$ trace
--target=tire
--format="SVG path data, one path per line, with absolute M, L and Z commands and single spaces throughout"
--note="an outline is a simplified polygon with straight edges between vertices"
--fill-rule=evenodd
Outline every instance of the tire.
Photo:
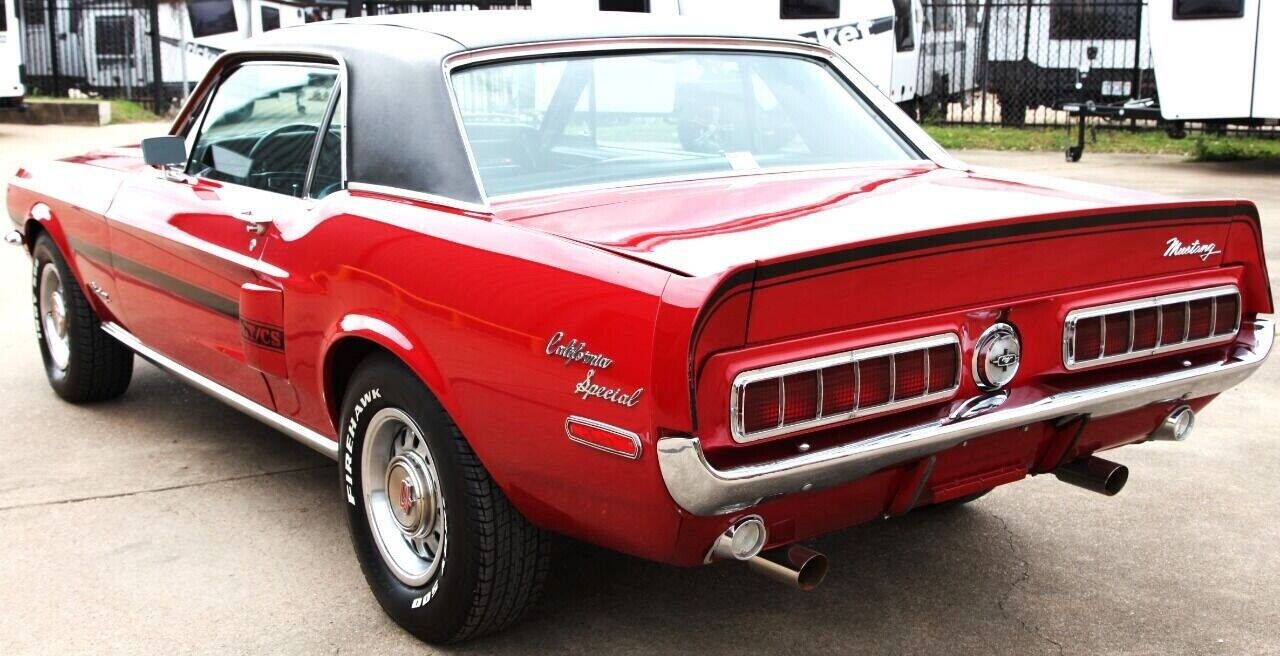
M 125 392 L 130 384 L 133 368 L 133 352 L 102 330 L 100 322 L 63 256 L 51 238 L 43 233 L 37 238 L 32 251 L 33 262 L 32 277 L 33 311 L 39 345 L 48 381 L 58 396 L 71 403 L 89 403 L 117 398 Z
M 417 377 L 396 359 L 379 354 L 366 359 L 355 371 L 344 399 L 339 458 L 339 478 L 353 546 L 369 586 L 384 611 L 405 630 L 431 644 L 453 643 L 501 630 L 518 621 L 539 596 L 550 565 L 550 537 L 521 516 L 489 476 L 454 423 Z

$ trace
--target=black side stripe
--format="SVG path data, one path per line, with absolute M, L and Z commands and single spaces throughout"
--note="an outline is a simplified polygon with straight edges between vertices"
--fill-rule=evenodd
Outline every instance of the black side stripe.
M 142 264 L 79 240 L 70 240 L 70 245 L 75 251 L 100 265 L 113 268 L 118 272 L 184 299 L 190 303 L 235 320 L 239 320 L 238 300 L 228 298 L 174 277 Z

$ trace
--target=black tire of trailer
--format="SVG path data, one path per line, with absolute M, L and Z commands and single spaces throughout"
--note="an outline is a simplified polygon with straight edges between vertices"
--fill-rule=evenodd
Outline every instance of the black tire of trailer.
M 374 353 L 358 366 L 347 387 L 340 426 L 339 481 L 354 550 L 373 594 L 385 612 L 405 630 L 431 644 L 455 643 L 501 630 L 517 622 L 538 599 L 550 566 L 551 536 L 529 523 L 514 507 L 490 477 L 451 418 L 418 377 L 401 362 L 385 353 Z M 407 414 L 420 429 L 430 451 L 441 489 L 447 531 L 437 575 L 420 587 L 409 587 L 392 572 L 375 543 L 366 506 L 361 470 L 363 446 L 372 417 L 385 408 L 395 408 Z
M 37 338 L 47 379 L 57 395 L 66 401 L 77 404 L 104 401 L 116 398 L 124 394 L 130 384 L 133 368 L 133 352 L 102 330 L 100 321 L 63 255 L 49 234 L 41 231 L 32 247 L 32 299 Z M 47 267 L 52 267 L 58 278 L 65 311 L 66 364 L 62 367 L 54 361 L 47 338 L 40 305 L 41 279 Z

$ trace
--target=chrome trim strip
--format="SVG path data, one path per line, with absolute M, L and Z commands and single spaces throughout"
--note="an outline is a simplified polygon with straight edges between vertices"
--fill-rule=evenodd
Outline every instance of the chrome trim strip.
M 346 187 L 349 191 L 373 193 L 419 201 L 463 211 L 487 214 L 494 214 L 493 209 L 486 204 L 471 203 L 433 194 L 395 187 L 359 182 L 349 182 Z
M 896 354 L 919 351 L 939 346 L 953 345 L 959 350 L 960 340 L 954 332 L 936 335 L 838 353 L 741 372 L 733 380 L 730 399 L 730 434 L 735 443 L 748 443 L 784 434 L 821 427 L 862 417 L 877 415 L 945 400 L 953 397 L 959 387 L 959 375 L 952 386 L 942 391 L 932 392 L 927 391 L 928 378 L 925 379 L 926 391 L 925 395 L 901 401 L 896 401 Z M 785 376 L 817 371 L 819 393 L 822 387 L 822 369 L 843 364 L 855 364 L 855 393 L 854 406 L 850 411 L 828 415 L 822 414 L 822 396 L 818 396 L 818 416 L 811 420 L 785 425 Z M 744 429 L 744 410 L 741 398 L 745 387 L 751 383 L 775 378 L 779 380 L 779 425 L 775 428 L 747 434 Z M 861 380 L 861 361 L 890 356 L 890 394 L 888 403 L 868 407 L 865 411 L 859 404 Z
M 1242 303 L 1239 290 L 1234 284 L 1146 298 L 1075 310 L 1068 313 L 1064 327 L 1062 351 L 1064 366 L 1069 370 L 1078 370 L 1220 343 L 1230 342 L 1238 334 L 1241 320 Z M 1100 336 L 1101 342 L 1100 357 L 1079 362 L 1075 360 L 1074 349 L 1077 323 L 1081 320 L 1102 317 Z M 1106 352 L 1106 315 L 1130 312 L 1130 335 L 1128 345 L 1124 353 L 1109 356 Z M 1149 349 L 1133 350 L 1135 325 L 1134 310 L 1156 307 L 1158 320 L 1156 347 Z M 1211 310 L 1210 337 L 1188 341 L 1191 315 L 1190 308 L 1191 301 L 1212 299 Z M 1159 307 L 1183 302 L 1184 314 L 1184 324 L 1181 338 L 1177 343 L 1163 344 L 1163 314 Z M 1234 329 L 1230 333 L 1215 335 L 1217 296 L 1235 295 L 1237 299 L 1237 311 Z
M 630 460 L 639 460 L 642 454 L 642 442 L 636 433 L 602 422 L 579 416 L 571 415 L 565 419 L 564 428 L 567 438 L 573 442 L 608 453 L 626 458 Z M 628 453 L 584 440 L 574 436 L 570 430 L 570 424 L 576 424 L 604 431 L 629 440 L 634 445 L 634 453 Z
M 102 330 L 155 365 L 238 410 L 282 432 L 306 446 L 336 461 L 338 457 L 338 444 L 336 440 L 329 438 L 279 414 L 205 377 L 147 346 L 136 337 L 115 323 L 102 322 Z
M 708 463 L 698 437 L 680 436 L 663 438 L 656 444 L 660 469 L 669 492 L 678 505 L 694 515 L 706 516 L 723 514 L 746 508 L 772 497 L 839 485 L 860 479 L 882 469 L 943 451 L 967 440 L 1000 431 L 1077 414 L 1105 417 L 1157 403 L 1215 395 L 1247 379 L 1269 355 L 1274 339 L 1275 325 L 1269 317 L 1249 322 L 1233 355 L 1222 361 L 1149 377 L 1058 393 L 1040 398 L 1028 398 L 1027 390 L 973 399 L 957 405 L 954 413 L 946 418 L 826 449 L 804 453 L 770 462 L 721 470 Z

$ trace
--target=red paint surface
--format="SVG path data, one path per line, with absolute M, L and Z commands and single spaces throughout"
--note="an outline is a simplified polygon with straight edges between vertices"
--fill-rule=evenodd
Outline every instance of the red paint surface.
M 766 175 L 496 201 L 492 216 L 377 194 L 337 193 L 316 205 L 219 183 L 175 184 L 139 164 L 136 150 L 122 149 L 29 168 L 9 189 L 8 211 L 22 221 L 42 202 L 50 211 L 40 223 L 71 256 L 78 276 L 112 292 L 113 302 L 96 308 L 168 356 L 323 434 L 335 436 L 341 353 L 352 345 L 373 344 L 402 358 L 441 401 L 503 490 L 524 514 L 541 526 L 646 558 L 687 565 L 700 562 L 710 542 L 734 517 L 694 518 L 675 507 L 660 476 L 654 446 L 661 435 L 692 432 L 702 438 L 714 463 L 725 466 L 791 454 L 801 438 L 819 448 L 940 416 L 951 402 L 751 445 L 736 445 L 726 436 L 728 385 L 741 370 L 940 332 L 955 332 L 963 344 L 961 400 L 977 394 L 967 368 L 976 335 L 998 318 L 1015 323 L 1023 335 L 1025 358 L 1013 393 L 1027 398 L 1172 366 L 1168 358 L 1070 374 L 1061 368 L 1062 319 L 1073 308 L 1222 283 L 1240 285 L 1246 318 L 1272 309 L 1253 206 L 1235 201 L 1193 204 L 1085 185 L 1059 184 L 920 166 Z M 907 508 L 924 470 L 915 461 L 836 488 L 775 499 L 754 508 L 770 525 L 775 543 L 806 538 Z M 917 503 L 934 503 L 1040 472 L 1066 444 L 1062 429 L 1045 424 L 981 438 L 939 454 Z M 1158 222 L 1000 238 L 1001 227 L 1075 217 L 1212 206 L 1235 208 L 1225 219 L 1188 216 Z M 757 269 L 857 247 L 931 237 L 978 227 L 993 236 L 757 279 Z M 1143 439 L 1170 408 L 1151 407 L 1091 423 L 1071 457 Z M 631 461 L 574 443 L 564 433 L 568 414 L 610 423 L 640 435 L 643 455 Z M 547 354 L 548 339 L 556 332 L 613 361 L 593 374 L 595 384 L 641 394 L 631 408 L 574 392 L 593 367 Z M 236 313 L 220 314 L 107 258 L 91 258 L 71 244 L 86 245 L 232 303 Z M 240 330 L 241 319 L 280 327 L 286 345 L 283 354 L 258 353 Z M 1160 257 L 1167 237 L 1218 242 L 1224 252 L 1208 259 Z M 246 209 L 273 222 L 265 235 L 253 240 L 234 213 Z

